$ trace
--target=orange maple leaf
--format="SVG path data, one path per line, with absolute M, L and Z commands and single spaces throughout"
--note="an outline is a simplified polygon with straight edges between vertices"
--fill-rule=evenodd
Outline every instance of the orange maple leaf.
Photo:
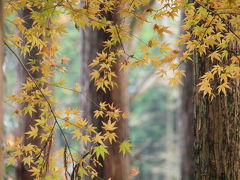
M 131 171 L 130 176 L 132 176 L 133 177 L 138 175 L 139 173 L 139 169 L 137 168 L 132 168 Z

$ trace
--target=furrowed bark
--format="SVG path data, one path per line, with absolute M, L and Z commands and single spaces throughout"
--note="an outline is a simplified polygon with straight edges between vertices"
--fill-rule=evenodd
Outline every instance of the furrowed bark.
M 202 94 L 197 92 L 197 87 L 195 90 L 194 115 L 194 130 L 195 138 L 194 147 L 196 171 L 195 172 L 195 180 L 213 180 L 217 179 L 222 180 L 236 180 L 240 179 L 240 144 L 239 140 L 240 136 L 240 112 L 239 114 L 240 106 L 240 91 L 239 80 L 233 79 L 230 83 L 232 89 L 228 91 L 226 97 L 223 94 L 217 95 L 211 102 L 208 97 L 203 97 Z M 212 68 L 213 64 L 207 57 L 201 57 L 196 53 L 193 58 L 194 72 L 194 82 L 196 87 L 199 82 L 199 78 Z M 229 47 L 234 51 L 236 51 L 237 46 L 233 47 Z M 230 61 L 223 62 L 226 66 Z

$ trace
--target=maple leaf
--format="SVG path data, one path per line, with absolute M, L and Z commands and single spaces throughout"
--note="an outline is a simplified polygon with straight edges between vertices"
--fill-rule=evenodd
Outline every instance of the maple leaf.
M 221 54 L 218 53 L 218 51 L 215 51 L 208 56 L 211 60 L 213 63 L 214 59 L 221 61 Z
M 163 38 L 163 33 L 173 34 L 174 33 L 167 28 L 170 28 L 162 25 L 155 24 L 153 28 L 155 32 L 156 31 L 160 37 L 161 38 Z
M 93 67 L 98 65 L 99 64 L 99 60 L 98 59 L 94 59 L 96 60 L 93 60 L 91 64 L 89 64 L 89 67 Z
M 169 78 L 169 83 L 168 84 L 174 87 L 175 87 L 179 84 L 182 84 L 182 82 L 180 78 L 174 77 L 173 78 Z
M 160 69 L 155 73 L 161 77 L 163 77 L 165 75 L 166 77 L 167 73 L 164 69 Z
M 179 67 L 179 63 L 171 63 L 169 66 L 170 71 L 171 70 L 175 70 Z
M 32 129 L 24 134 L 26 134 L 30 137 L 29 138 L 33 137 L 34 140 L 38 135 L 38 130 L 37 126 L 33 127 L 34 126 L 30 126 L 30 129 Z
M 132 176 L 133 177 L 138 175 L 139 173 L 139 169 L 137 168 L 133 168 L 132 170 L 131 168 L 130 176 Z
M 14 157 L 16 157 L 20 158 L 23 154 L 22 148 L 21 150 L 20 148 L 13 153 Z
M 98 143 L 103 145 L 104 144 L 103 141 L 104 137 L 101 135 L 101 131 L 100 133 L 97 133 L 93 139 L 93 142 Z
M 87 127 L 86 132 L 90 133 L 94 132 L 92 133 L 96 133 L 96 129 L 98 129 L 91 124 Z
M 82 167 L 79 167 L 78 171 L 78 175 L 81 177 L 84 177 L 82 176 L 87 175 L 87 172 L 84 167 L 80 166 Z
M 123 119 L 127 119 L 128 118 L 128 114 L 127 113 L 123 113 L 122 116 Z
M 104 161 L 105 155 L 105 154 L 109 154 L 109 153 L 106 146 L 104 145 L 101 145 L 94 147 L 93 153 L 96 154 L 97 160 L 99 157 L 100 155 L 103 159 Z
M 224 83 L 218 86 L 218 93 L 219 95 L 222 91 L 223 93 L 226 97 L 226 89 L 231 89 L 227 83 L 228 82 L 224 82 Z
M 7 160 L 8 165 L 15 165 L 17 163 L 17 159 L 14 157 L 8 157 Z
M 132 144 L 127 140 L 123 141 L 120 145 L 119 153 L 120 152 L 121 154 L 122 152 L 124 156 L 126 152 L 131 152 L 132 150 L 131 151 Z
M 27 171 L 31 172 L 31 176 L 39 177 L 40 175 L 40 169 L 35 167 L 30 167 L 32 168 Z
M 200 86 L 199 91 L 199 92 L 203 91 L 203 96 L 205 96 L 207 94 L 211 95 L 210 94 L 212 93 L 212 89 L 210 85 L 209 81 L 204 79 L 204 80 L 197 85 Z
M 191 37 L 191 34 L 188 32 L 185 34 L 180 35 L 178 42 L 182 44 L 183 44 L 188 41 Z
M 86 136 L 82 136 L 80 137 L 81 141 L 86 145 L 89 141 L 90 143 L 90 136 L 88 135 L 84 135 Z
M 115 120 L 112 124 L 111 119 L 110 121 L 109 119 L 107 123 L 103 122 L 101 123 L 103 124 L 102 128 L 107 131 L 113 131 L 118 128 L 116 127 L 114 127 L 116 123 L 116 122 Z
M 27 113 L 32 117 L 32 113 L 35 112 L 37 112 L 33 107 L 32 105 L 29 105 L 27 106 L 23 109 L 24 113 L 25 116 Z
M 107 104 L 106 102 L 100 102 L 99 105 L 101 110 L 106 110 Z
M 83 127 L 87 125 L 88 124 L 88 120 L 84 119 L 81 117 L 75 117 L 74 120 L 77 126 L 79 127 Z
M 130 66 L 130 62 L 128 60 L 124 60 L 121 64 L 120 70 L 122 70 L 126 71 Z
M 91 79 L 91 80 L 95 80 L 99 78 L 100 76 L 100 74 L 98 70 L 94 70 L 90 73 Z
M 104 134 L 104 138 L 105 140 L 108 139 L 110 143 L 111 144 L 113 143 L 111 142 L 116 142 L 117 135 L 115 134 L 117 133 L 111 133 L 108 131 Z
M 95 111 L 94 112 L 94 118 L 98 118 L 99 116 L 102 117 L 103 117 L 104 113 L 105 112 L 97 110 Z
M 103 51 L 101 52 L 103 53 L 97 53 L 98 58 L 101 60 L 105 60 L 107 58 L 108 54 Z
M 30 168 L 31 164 L 31 163 L 35 162 L 33 161 L 33 157 L 31 156 L 27 156 L 22 159 L 24 160 L 22 160 L 24 165 L 28 165 Z
M 27 144 L 29 145 L 23 146 L 22 150 L 23 149 L 24 152 L 25 150 L 25 153 L 29 153 L 31 156 L 35 148 L 35 146 L 31 144 Z
M 80 130 L 81 129 L 76 129 L 72 131 L 73 137 L 74 138 L 78 139 L 77 140 L 81 139 L 82 133 Z

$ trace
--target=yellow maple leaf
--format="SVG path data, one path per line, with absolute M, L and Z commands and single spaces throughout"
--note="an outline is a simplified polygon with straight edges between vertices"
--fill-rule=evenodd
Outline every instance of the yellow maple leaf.
M 218 51 L 215 51 L 208 56 L 211 60 L 213 63 L 214 59 L 221 61 L 221 54 L 218 53 Z
M 27 170 L 32 173 L 31 176 L 35 176 L 36 177 L 40 176 L 40 169 L 35 167 L 31 167 L 31 169 Z
M 226 97 L 226 89 L 231 89 L 227 83 L 228 82 L 224 82 L 224 83 L 218 86 L 218 93 L 219 95 L 222 91 L 223 93 Z
M 24 160 L 22 160 L 24 165 L 28 165 L 30 168 L 31 164 L 31 163 L 35 162 L 33 161 L 33 157 L 31 156 L 27 156 L 22 159 Z
M 31 137 L 33 137 L 33 139 L 37 137 L 38 135 L 38 130 L 37 126 L 33 127 L 34 126 L 30 126 L 30 128 L 31 130 L 25 133 L 25 134 L 29 135 L 29 139 Z
M 80 137 L 81 141 L 86 145 L 89 141 L 90 143 L 90 136 L 88 135 L 84 135 L 86 136 L 82 136 Z
M 27 106 L 23 109 L 24 113 L 25 116 L 27 113 L 32 117 L 32 113 L 35 112 L 37 112 L 33 107 L 32 105 L 29 105 Z
M 108 139 L 110 143 L 111 144 L 113 143 L 111 142 L 116 142 L 117 135 L 115 134 L 117 133 L 111 133 L 108 131 L 104 134 L 104 138 L 105 140 Z
M 109 119 L 107 123 L 103 122 L 101 123 L 103 124 L 102 128 L 107 131 L 113 131 L 118 128 L 116 126 L 115 128 L 116 121 L 112 122 L 111 122 Z
M 94 113 L 94 118 L 103 117 L 104 113 L 103 111 L 95 110 Z
M 104 137 L 101 135 L 101 131 L 100 133 L 97 133 L 93 139 L 93 142 L 98 143 L 103 145 L 104 144 L 103 141 Z

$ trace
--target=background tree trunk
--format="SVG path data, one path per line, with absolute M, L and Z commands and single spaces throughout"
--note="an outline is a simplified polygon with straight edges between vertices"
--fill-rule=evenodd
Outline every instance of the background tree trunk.
M 181 86 L 180 91 L 181 104 L 180 107 L 180 117 L 179 128 L 180 134 L 181 160 L 181 179 L 184 180 L 193 180 L 194 178 L 194 156 L 193 151 L 194 147 L 193 144 L 194 140 L 194 136 L 193 113 L 193 93 L 194 89 L 193 74 L 193 64 L 191 61 L 187 61 L 189 62 L 183 64 L 183 70 L 185 70 L 186 77 L 183 78 L 183 82 L 184 86 Z M 181 26 L 183 23 L 183 21 L 185 17 L 184 9 L 181 13 Z M 185 50 L 185 46 L 182 47 L 182 52 L 186 51 Z M 194 0 L 190 0 L 187 2 L 192 3 L 193 1 Z M 180 34 L 183 34 L 182 30 L 180 30 Z
M 240 116 L 239 112 L 240 108 L 240 91 L 239 80 L 232 80 L 229 82 L 232 89 L 228 91 L 226 97 L 222 94 L 218 95 L 211 101 L 206 96 L 204 97 L 195 89 L 194 115 L 195 151 L 196 175 L 195 180 L 213 180 L 217 179 L 222 180 L 240 180 L 240 153 L 240 145 L 239 141 L 240 135 Z M 199 78 L 206 72 L 212 69 L 213 63 L 206 57 L 201 57 L 196 53 L 193 58 L 194 66 L 194 79 L 195 87 L 200 82 Z M 228 47 L 233 51 L 238 52 L 237 47 Z M 227 65 L 230 61 L 228 62 L 223 62 L 223 65 Z
M 180 141 L 181 151 L 181 179 L 184 180 L 193 180 L 194 178 L 194 167 L 193 146 L 194 135 L 193 130 L 193 79 L 193 69 L 192 62 L 187 62 L 189 63 L 184 64 L 185 74 L 186 72 L 186 78 L 183 79 L 184 86 L 181 87 L 181 111 L 180 115 L 181 115 L 179 126 L 180 126 L 181 142 Z
M 3 145 L 4 139 L 3 134 L 4 136 L 3 121 L 3 73 L 2 68 L 4 55 L 3 50 L 3 25 L 4 27 L 3 18 L 3 0 L 0 0 L 0 179 L 4 179 L 4 168 L 3 151 Z
M 37 122 L 33 121 L 40 118 L 41 110 L 40 112 L 39 107 L 35 107 L 35 108 L 37 112 L 33 113 L 32 117 L 28 114 L 25 115 L 20 117 L 19 120 L 18 136 L 20 137 L 24 137 L 23 141 L 24 145 L 31 144 L 36 145 L 39 147 L 41 143 L 40 144 L 40 139 L 37 138 L 33 140 L 32 138 L 29 138 L 24 134 L 30 130 L 30 126 L 35 126 L 33 125 Z M 22 163 L 18 165 L 16 172 L 17 180 L 33 180 L 34 178 L 31 174 L 31 173 L 27 171 L 27 166 L 24 166 Z M 31 65 L 27 65 L 27 63 L 30 59 L 34 59 L 39 62 L 40 60 L 41 62 L 41 56 L 36 54 L 40 53 L 39 52 L 39 51 L 37 47 L 35 47 L 29 52 L 31 53 L 27 53 L 25 57 L 21 56 L 22 61 L 29 70 Z M 24 8 L 20 13 L 20 17 L 24 19 L 25 22 L 24 25 L 27 29 L 31 28 L 33 24 L 33 20 L 30 18 L 31 14 L 31 10 L 27 8 Z M 17 68 L 18 76 L 18 80 L 19 86 L 23 83 L 25 83 L 28 76 L 21 65 L 19 64 Z M 42 76 L 40 72 L 35 71 L 35 72 L 31 74 L 34 79 L 40 78 Z M 27 42 L 26 38 L 23 37 L 24 41 L 24 44 L 28 43 Z M 31 94 L 31 92 L 28 93 Z
M 87 28 L 82 35 L 82 52 L 81 75 L 81 84 L 84 94 L 81 99 L 82 108 L 85 114 L 85 117 L 91 120 L 98 129 L 100 133 L 102 124 L 100 120 L 95 120 L 93 117 L 93 112 L 98 108 L 95 103 L 103 102 L 112 103 L 118 108 L 125 112 L 128 112 L 128 101 L 127 74 L 119 71 L 120 59 L 119 59 L 117 64 L 113 68 L 118 77 L 116 81 L 118 86 L 119 87 L 115 88 L 110 92 L 104 93 L 102 90 L 96 91 L 96 88 L 90 78 L 91 69 L 88 66 L 96 56 L 96 52 L 101 52 L 103 48 L 102 42 L 109 38 L 107 34 L 102 31 L 98 31 Z M 114 180 L 127 180 L 129 175 L 129 159 L 127 155 L 123 156 L 123 155 L 119 153 L 119 146 L 113 143 L 113 145 L 109 145 L 109 155 L 107 155 L 103 164 L 103 168 L 99 167 L 98 172 L 99 176 L 106 179 L 110 177 Z M 118 136 L 118 141 L 122 142 L 123 140 L 127 139 L 128 135 L 128 124 L 126 119 L 119 119 L 117 122 L 117 128 L 116 132 Z M 90 99 L 95 102 L 94 104 Z

